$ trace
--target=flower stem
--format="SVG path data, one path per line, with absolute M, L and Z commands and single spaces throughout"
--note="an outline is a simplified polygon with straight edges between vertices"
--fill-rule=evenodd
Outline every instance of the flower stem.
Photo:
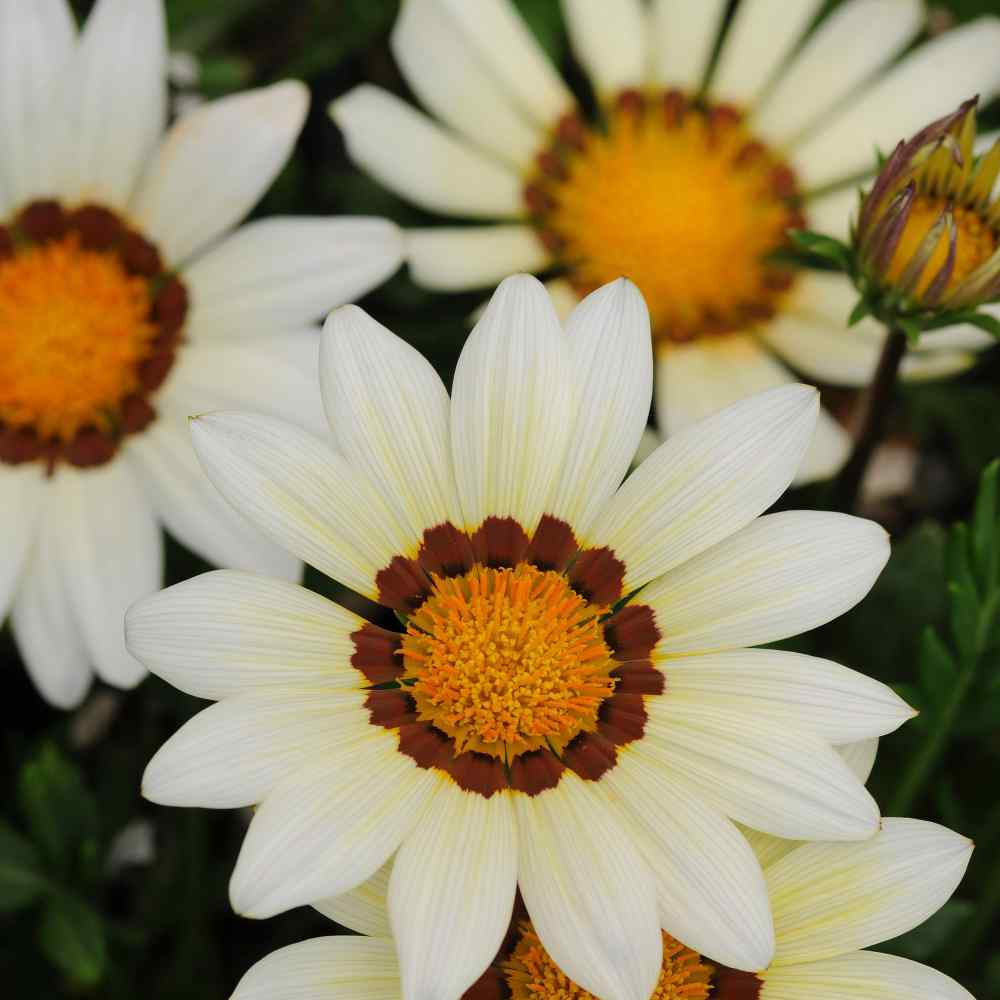
M 893 328 L 888 332 L 873 380 L 863 398 L 860 425 L 852 453 L 833 485 L 833 507 L 850 512 L 856 507 L 861 486 L 872 455 L 883 436 L 899 368 L 907 346 L 907 336 L 900 330 Z

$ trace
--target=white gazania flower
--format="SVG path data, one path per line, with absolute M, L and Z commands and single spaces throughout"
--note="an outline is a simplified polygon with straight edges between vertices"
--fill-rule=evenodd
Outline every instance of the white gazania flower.
M 761 861 L 775 924 L 776 952 L 767 968 L 755 973 L 726 968 L 664 932 L 659 975 L 651 1000 L 901 1000 L 971 1000 L 971 995 L 958 983 L 934 969 L 894 955 L 863 950 L 916 927 L 945 904 L 961 880 L 973 850 L 971 841 L 941 826 L 916 819 L 886 819 L 880 831 L 866 843 L 814 843 L 790 848 L 780 857 Z M 409 995 L 402 986 L 382 885 L 372 880 L 359 909 L 356 899 L 344 898 L 335 913 L 340 923 L 377 937 L 323 937 L 288 946 L 264 958 L 248 971 L 235 990 L 231 1000 L 283 1000 L 292 996 L 320 1000 L 368 1000 L 375 993 L 385 1000 L 401 1000 Z M 515 914 L 510 933 L 489 969 L 463 996 L 463 1000 L 593 1000 L 592 994 L 577 984 L 553 961 L 526 915 Z
M 354 306 L 328 319 L 321 350 L 321 383 L 335 448 L 275 418 L 237 413 L 207 414 L 192 423 L 196 449 L 221 493 L 273 538 L 329 576 L 397 613 L 403 627 L 387 631 L 298 586 L 236 572 L 211 573 L 138 603 L 126 617 L 128 647 L 153 671 L 185 691 L 219 701 L 189 722 L 157 754 L 144 777 L 144 794 L 164 804 L 231 807 L 259 804 L 231 880 L 231 900 L 239 912 L 259 918 L 346 891 L 366 880 L 394 855 L 388 896 L 408 997 L 457 997 L 478 977 L 500 947 L 518 887 L 538 934 L 573 979 L 608 1000 L 645 1000 L 659 975 L 662 924 L 727 966 L 758 970 L 772 958 L 773 934 L 760 868 L 729 817 L 777 836 L 861 840 L 878 829 L 878 807 L 832 746 L 889 732 L 913 713 L 886 686 L 830 662 L 786 652 L 742 649 L 807 630 L 844 612 L 867 592 L 888 557 L 887 535 L 874 523 L 834 513 L 787 512 L 758 517 L 787 487 L 811 437 L 818 407 L 815 389 L 789 385 L 742 402 L 670 439 L 621 485 L 644 426 L 653 388 L 648 316 L 635 286 L 621 280 L 588 296 L 562 329 L 542 284 L 521 275 L 502 283 L 459 357 L 451 399 L 427 360 Z
M 218 497 L 190 449 L 185 417 L 201 408 L 231 405 L 261 406 L 310 427 L 323 421 L 315 380 L 318 332 L 310 327 L 326 311 L 374 287 L 399 265 L 402 243 L 396 228 L 382 219 L 273 218 L 229 232 L 255 204 L 288 159 L 307 112 L 308 92 L 299 82 L 286 82 L 208 103 L 164 134 L 167 53 L 161 0 L 99 0 L 79 36 L 66 0 L 0 0 L 0 371 L 0 621 L 10 612 L 15 638 L 35 684 L 50 702 L 64 708 L 80 703 L 94 675 L 123 688 L 136 684 L 145 673 L 124 647 L 121 622 L 127 605 L 161 585 L 162 526 L 211 562 L 296 578 L 302 564 L 259 536 Z
M 837 274 L 795 273 L 768 258 L 783 245 L 787 226 L 804 225 L 845 237 L 856 196 L 851 181 L 873 167 L 873 149 L 890 149 L 900 139 L 977 92 L 986 99 L 1000 91 L 1000 19 L 983 18 L 939 37 L 892 63 L 920 31 L 925 17 L 921 0 L 847 0 L 807 34 L 823 0 L 743 0 L 726 26 L 727 0 L 564 0 L 562 6 L 575 56 L 589 78 L 598 110 L 591 116 L 582 110 L 508 0 L 405 0 L 391 41 L 406 82 L 436 121 L 381 88 L 361 84 L 330 107 L 352 157 L 382 183 L 428 211 L 482 221 L 483 225 L 421 229 L 407 234 L 412 277 L 429 288 L 453 290 L 488 286 L 513 271 L 563 272 L 549 287 L 565 306 L 595 287 L 624 273 L 638 284 L 649 306 L 657 349 L 656 410 L 660 430 L 667 435 L 746 395 L 794 380 L 785 363 L 812 380 L 847 386 L 866 385 L 874 372 L 884 332 L 871 320 L 846 328 L 856 295 L 848 279 Z M 927 377 L 955 371 L 971 361 L 970 349 L 992 342 L 984 332 L 964 327 L 930 334 L 904 363 L 904 374 Z M 821 478 L 837 469 L 849 447 L 846 432 L 825 413 L 799 479 Z

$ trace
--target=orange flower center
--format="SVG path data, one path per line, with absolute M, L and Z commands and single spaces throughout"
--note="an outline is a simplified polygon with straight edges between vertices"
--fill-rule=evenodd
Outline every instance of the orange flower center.
M 548 955 L 529 921 L 520 925 L 520 937 L 510 957 L 503 965 L 506 980 L 511 992 L 512 1000 L 595 1000 L 592 994 L 577 985 L 564 974 Z M 685 947 L 664 932 L 663 936 L 663 958 L 660 976 L 649 1000 L 707 1000 L 711 991 L 714 968 L 702 960 L 699 954 Z
M 585 126 L 575 117 L 562 121 L 552 147 L 539 156 L 537 173 L 528 183 L 524 194 L 543 241 L 567 270 L 568 277 L 582 294 L 625 274 L 639 286 L 649 306 L 654 332 L 662 339 L 685 341 L 699 336 L 739 331 L 773 313 L 791 282 L 791 273 L 774 265 L 768 257 L 784 245 L 787 228 L 801 225 L 795 179 L 788 165 L 754 138 L 735 109 L 694 107 L 673 90 L 653 98 L 628 91 L 609 114 L 606 131 Z
M 434 591 L 410 619 L 402 644 L 405 685 L 408 680 L 422 720 L 429 721 L 455 740 L 457 751 L 472 750 L 505 759 L 548 745 L 558 753 L 578 732 L 595 730 L 599 706 L 614 691 L 615 681 L 608 675 L 615 666 L 599 620 L 609 609 L 591 604 L 571 589 L 564 575 L 523 563 L 513 568 L 496 569 L 477 566 L 459 578 L 434 578 Z

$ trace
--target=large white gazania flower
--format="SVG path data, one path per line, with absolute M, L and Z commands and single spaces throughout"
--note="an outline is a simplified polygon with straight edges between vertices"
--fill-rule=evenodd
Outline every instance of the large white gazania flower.
M 651 1000 L 927 1000 L 971 1000 L 971 995 L 958 983 L 934 969 L 898 956 L 863 950 L 918 926 L 945 903 L 961 880 L 972 852 L 972 842 L 943 827 L 916 819 L 886 819 L 877 835 L 863 843 L 789 845 L 775 840 L 769 857 L 760 857 L 775 923 L 776 952 L 767 969 L 752 973 L 724 967 L 664 933 L 660 972 Z M 338 900 L 334 910 L 341 923 L 377 937 L 325 937 L 285 947 L 261 960 L 242 979 L 231 1000 L 279 1000 L 304 996 L 312 1000 L 398 1000 L 409 995 L 402 987 L 381 883 L 372 881 L 364 898 Z M 514 917 L 510 935 L 486 973 L 464 995 L 463 1000 L 593 1000 L 551 958 L 524 914 Z
M 653 387 L 648 317 L 635 286 L 621 280 L 585 298 L 562 330 L 543 285 L 524 275 L 502 283 L 460 355 L 451 398 L 427 360 L 357 308 L 345 306 L 326 321 L 320 375 L 335 448 L 275 418 L 235 413 L 208 414 L 192 423 L 196 447 L 214 483 L 239 510 L 315 568 L 396 612 L 402 627 L 387 631 L 297 586 L 237 572 L 211 573 L 138 603 L 126 617 L 128 647 L 155 672 L 186 691 L 219 700 L 176 734 L 148 765 L 143 793 L 161 803 L 220 807 L 259 804 L 233 875 L 230 896 L 238 912 L 261 917 L 350 890 L 394 856 L 388 896 L 408 997 L 457 998 L 490 962 L 506 932 L 518 887 L 544 945 L 575 980 L 607 1000 L 645 1000 L 659 975 L 662 926 L 729 967 L 758 970 L 773 956 L 772 926 L 759 865 L 729 817 L 774 835 L 835 840 L 865 839 L 878 828 L 876 804 L 832 746 L 892 731 L 912 713 L 886 686 L 833 663 L 787 652 L 743 649 L 811 628 L 844 612 L 867 592 L 888 556 L 888 537 L 872 522 L 832 513 L 790 512 L 758 517 L 787 487 L 812 435 L 818 404 L 815 389 L 789 385 L 749 399 L 671 438 L 620 486 L 644 426 Z
M 164 133 L 166 103 L 166 44 L 161 0 L 99 0 L 79 37 L 66 0 L 0 0 L 0 458 L 0 622 L 10 610 L 14 635 L 36 686 L 52 704 L 68 708 L 83 699 L 95 672 L 108 683 L 131 687 L 145 674 L 123 645 L 121 622 L 127 605 L 161 585 L 162 525 L 209 561 L 296 578 L 302 565 L 235 517 L 202 473 L 188 441 L 186 416 L 206 407 L 253 404 L 312 427 L 323 419 L 315 381 L 318 335 L 310 325 L 329 309 L 373 288 L 399 265 L 402 244 L 395 226 L 378 219 L 285 218 L 256 222 L 227 235 L 262 195 L 288 158 L 308 108 L 308 93 L 300 82 L 286 82 L 209 103 Z
M 847 0 L 807 34 L 823 0 L 743 0 L 723 29 L 727 0 L 562 0 L 574 54 L 591 82 L 597 112 L 583 112 L 508 0 L 405 0 L 391 45 L 409 86 L 437 122 L 382 89 L 363 84 L 334 103 L 331 110 L 353 158 L 382 183 L 425 209 L 487 224 L 415 230 L 408 235 L 408 257 L 414 280 L 433 289 L 463 289 L 492 284 L 511 271 L 563 272 L 549 287 L 564 304 L 623 273 L 637 283 L 649 306 L 657 349 L 656 412 L 661 432 L 669 434 L 745 395 L 794 380 L 785 363 L 811 379 L 846 386 L 865 385 L 873 374 L 884 333 L 874 321 L 845 326 L 857 294 L 843 275 L 793 272 L 768 259 L 794 225 L 845 235 L 856 197 L 851 181 L 873 167 L 873 156 L 975 93 L 987 98 L 1000 91 L 1000 21 L 987 17 L 948 33 L 893 62 L 923 28 L 921 0 Z M 964 328 L 928 334 L 904 364 L 904 374 L 928 376 L 952 372 L 970 362 L 969 350 L 992 341 L 980 331 Z M 845 432 L 825 413 L 799 478 L 825 477 L 841 463 L 848 445 Z

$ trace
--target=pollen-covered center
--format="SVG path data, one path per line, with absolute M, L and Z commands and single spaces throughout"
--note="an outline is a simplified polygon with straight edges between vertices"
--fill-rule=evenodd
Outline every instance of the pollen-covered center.
M 519 928 L 520 937 L 510 956 L 502 965 L 512 1000 L 593 1000 L 593 995 L 569 979 L 550 958 L 529 922 L 522 922 Z M 699 954 L 685 947 L 664 932 L 663 936 L 663 958 L 660 976 L 649 1000 L 706 1000 L 711 994 L 714 968 L 702 960 Z
M 109 461 L 125 434 L 141 431 L 156 416 L 147 396 L 161 384 L 171 366 L 187 307 L 186 291 L 178 279 L 163 270 L 157 249 L 107 208 L 90 204 L 69 211 L 55 201 L 33 201 L 8 223 L 0 226 L 0 462 L 13 464 L 40 459 L 51 469 L 60 459 L 81 467 Z
M 624 274 L 638 285 L 649 307 L 655 336 L 683 342 L 704 335 L 738 331 L 774 313 L 793 278 L 768 258 L 785 244 L 788 228 L 802 225 L 795 177 L 788 165 L 753 137 L 738 112 L 727 106 L 693 106 L 677 91 L 651 95 L 628 92 L 620 96 L 603 129 L 585 125 L 575 116 L 561 121 L 553 145 L 539 156 L 537 170 L 525 187 L 525 199 L 544 243 L 563 265 L 581 295 Z
M 892 281 L 899 280 L 943 212 L 950 207 L 955 227 L 955 255 L 953 269 L 941 294 L 953 290 L 991 257 L 997 248 L 997 237 L 992 226 L 975 209 L 958 206 L 950 206 L 946 200 L 936 196 L 918 195 L 914 200 L 907 220 L 888 270 L 887 277 Z M 950 250 L 951 237 L 946 227 L 941 232 L 913 290 L 913 295 L 918 298 L 926 291 L 947 260 Z
M 614 692 L 615 680 L 608 675 L 616 665 L 605 641 L 600 619 L 609 609 L 591 604 L 574 591 L 562 574 L 522 563 L 514 567 L 495 569 L 478 565 L 460 577 L 434 578 L 433 592 L 409 621 L 403 641 L 404 685 L 407 681 L 421 717 L 454 739 L 457 751 L 473 750 L 506 760 L 546 745 L 559 753 L 576 734 L 595 729 L 601 703 Z

